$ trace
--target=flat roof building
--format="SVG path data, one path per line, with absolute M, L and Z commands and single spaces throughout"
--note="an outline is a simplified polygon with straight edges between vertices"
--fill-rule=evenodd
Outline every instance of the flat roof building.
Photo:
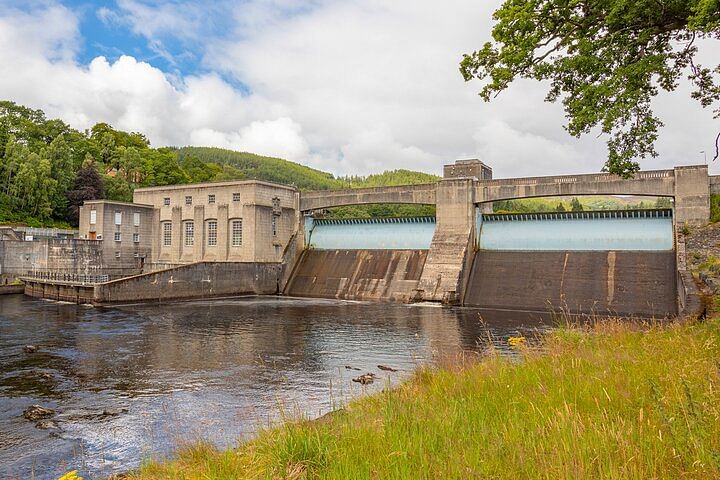
M 244 180 L 141 188 L 134 190 L 133 203 L 114 202 L 102 200 L 85 202 L 80 213 L 80 238 L 103 240 L 109 260 L 120 252 L 120 258 L 142 252 L 153 265 L 153 269 L 202 261 L 225 262 L 279 262 L 288 243 L 297 230 L 299 223 L 299 194 L 296 188 L 262 181 Z M 124 243 L 127 235 L 134 240 L 139 239 L 139 250 L 125 250 L 135 245 Z M 124 218 L 132 216 L 133 222 L 140 214 L 140 226 L 125 222 Z

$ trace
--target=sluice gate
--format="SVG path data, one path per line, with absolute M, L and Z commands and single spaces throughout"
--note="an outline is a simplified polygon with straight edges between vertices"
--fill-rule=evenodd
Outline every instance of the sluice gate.
M 314 219 L 306 217 L 305 232 L 307 248 L 303 254 L 285 290 L 286 294 L 294 296 L 408 302 L 413 299 L 425 262 L 435 228 L 434 217 L 371 219 Z
M 477 232 L 477 249 L 464 299 L 464 304 L 489 308 L 504 308 L 546 311 L 550 308 L 567 310 L 573 312 L 663 317 L 677 314 L 677 277 L 672 210 L 620 211 L 576 212 L 508 215 L 478 215 Z

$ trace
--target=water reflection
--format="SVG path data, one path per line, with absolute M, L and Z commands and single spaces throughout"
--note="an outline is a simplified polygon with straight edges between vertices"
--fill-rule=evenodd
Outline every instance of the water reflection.
M 105 309 L 35 300 L 20 296 L 0 296 L 0 478 L 52 478 L 73 466 L 92 478 L 135 467 L 144 456 L 169 454 L 179 443 L 206 437 L 221 446 L 232 446 L 261 426 L 277 419 L 280 411 L 317 416 L 357 395 L 375 392 L 408 376 L 418 365 L 485 349 L 490 340 L 505 349 L 508 335 L 532 335 L 547 324 L 538 315 L 431 307 L 265 297 L 134 306 Z M 21 417 L 24 409 L 35 403 L 54 408 L 59 429 L 43 430 Z M 352 377 L 365 372 L 378 373 L 382 378 L 366 388 L 350 381 Z M 29 343 L 41 347 L 37 353 L 25 354 L 21 348 Z M 400 369 L 397 373 L 380 372 L 378 363 Z

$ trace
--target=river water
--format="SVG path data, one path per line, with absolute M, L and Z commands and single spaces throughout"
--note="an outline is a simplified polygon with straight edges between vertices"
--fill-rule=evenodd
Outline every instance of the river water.
M 182 443 L 207 439 L 221 447 L 234 446 L 260 428 L 287 416 L 317 417 L 357 396 L 372 393 L 407 378 L 418 365 L 442 363 L 485 350 L 491 342 L 507 353 L 507 336 L 516 335 L 532 336 L 549 327 L 537 314 L 480 311 L 471 309 L 270 297 L 254 297 L 107 308 L 97 308 L 32 299 L 19 295 L 0 296 L 0 479 L 54 478 L 73 468 L 88 478 L 98 478 L 137 467 L 143 459 L 167 456 Z M 53 419 L 58 428 L 42 429 L 22 416 L 24 409 L 36 403 L 57 410 Z M 368 371 L 381 376 L 374 384 L 363 387 L 350 379 Z M 24 345 L 38 345 L 37 353 L 24 353 Z M 398 372 L 380 371 L 378 364 L 397 368 Z

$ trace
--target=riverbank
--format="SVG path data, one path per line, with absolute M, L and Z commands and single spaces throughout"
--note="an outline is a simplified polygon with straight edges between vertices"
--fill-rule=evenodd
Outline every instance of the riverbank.
M 322 421 L 290 423 L 261 433 L 255 440 L 234 450 L 219 452 L 204 443 L 184 448 L 173 461 L 146 464 L 131 479 L 199 478 L 218 479 L 243 478 L 681 478 L 720 478 L 720 319 L 705 322 L 642 326 L 610 321 L 586 328 L 562 328 L 547 336 L 539 349 L 519 346 L 522 363 L 493 354 L 460 367 L 421 371 L 398 389 L 352 402 L 347 408 Z

